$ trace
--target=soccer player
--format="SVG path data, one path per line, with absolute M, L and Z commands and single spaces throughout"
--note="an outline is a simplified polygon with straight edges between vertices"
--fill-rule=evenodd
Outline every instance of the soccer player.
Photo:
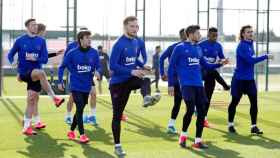
M 100 66 L 98 53 L 95 49 L 91 48 L 91 31 L 82 31 L 78 33 L 77 38 L 79 45 L 77 48 L 70 50 L 63 60 L 62 64 L 60 65 L 58 75 L 60 84 L 58 86 L 60 90 L 64 90 L 63 77 L 64 69 L 67 68 L 70 73 L 70 88 L 71 94 L 76 105 L 76 110 L 70 130 L 67 135 L 70 140 L 73 140 L 77 137 L 74 131 L 77 125 L 79 130 L 80 138 L 79 142 L 83 143 L 87 143 L 90 139 L 84 134 L 83 117 L 84 106 L 88 103 L 88 97 L 90 92 L 92 88 L 92 81 L 94 73 L 96 70 L 96 75 L 99 79 Z
M 37 129 L 41 129 L 46 127 L 46 124 L 43 122 L 41 120 L 38 109 L 38 102 L 35 102 L 35 104 L 33 108 L 34 108 L 33 111 L 33 117 L 35 125 L 36 130 Z M 37 32 L 36 34 L 41 37 L 44 38 L 45 38 L 46 32 L 46 26 L 44 24 L 40 23 L 38 23 L 37 26 Z M 56 52 L 50 53 L 48 53 L 48 58 L 51 58 L 61 54 L 65 51 L 63 49 Z
M 112 74 L 109 87 L 110 91 L 113 109 L 112 130 L 114 139 L 115 147 L 115 154 L 119 156 L 124 156 L 125 154 L 120 143 L 121 125 L 121 117 L 127 103 L 130 94 L 132 90 L 141 88 L 141 93 L 144 98 L 144 107 L 150 106 L 155 104 L 155 103 L 150 95 L 151 91 L 150 84 L 151 82 L 149 78 L 144 78 L 144 77 L 150 69 L 150 68 L 144 65 L 139 61 L 137 51 L 138 53 L 139 43 L 136 37 L 138 29 L 138 22 L 136 16 L 130 16 L 125 18 L 123 22 L 124 30 L 124 34 L 120 37 L 118 39 L 113 46 L 112 51 L 110 58 L 110 69 L 112 72 Z
M 36 35 L 37 31 L 37 25 L 35 19 L 28 19 L 25 23 L 26 31 L 27 33 L 17 38 L 15 42 L 8 55 L 8 59 L 11 64 L 15 64 L 14 61 L 14 55 L 18 52 L 18 58 L 17 65 L 18 73 L 17 78 L 19 82 L 27 82 L 27 94 L 28 92 L 27 101 L 27 106 L 24 117 L 24 124 L 22 132 L 26 135 L 32 135 L 37 133 L 32 129 L 31 123 L 34 108 L 38 103 L 41 87 L 46 91 L 53 101 L 56 107 L 59 107 L 65 100 L 56 96 L 55 95 L 48 81 L 45 73 L 42 69 L 42 64 L 46 64 L 48 61 L 48 54 L 45 39 L 42 38 Z M 35 117 L 35 122 L 39 122 L 40 118 Z
M 177 77 L 175 77 L 174 86 L 174 98 L 173 105 L 174 103 L 171 113 L 171 117 L 168 124 L 167 131 L 168 133 L 175 134 L 177 133 L 177 131 L 175 127 L 175 122 L 179 112 L 181 104 L 182 98 L 179 82 L 177 79 Z M 179 33 L 180 39 L 180 41 L 175 43 L 171 45 L 164 51 L 160 57 L 160 72 L 161 78 L 163 81 L 167 81 L 168 77 L 167 78 L 167 74 L 164 69 L 164 62 L 167 57 L 169 61 L 175 47 L 180 43 L 186 40 L 187 38 L 186 39 L 185 29 L 183 28 L 184 29 L 180 29 Z
M 202 142 L 201 136 L 202 138 L 204 115 L 205 111 L 204 110 L 207 100 L 204 89 L 202 81 L 201 70 L 201 65 L 206 68 L 213 69 L 222 66 L 222 64 L 208 64 L 205 60 L 202 55 L 201 49 L 197 43 L 201 37 L 198 25 L 192 25 L 187 27 L 185 31 L 189 41 L 185 41 L 181 43 L 176 46 L 171 57 L 169 66 L 168 71 L 168 89 L 169 95 L 174 96 L 174 87 L 175 75 L 177 75 L 181 89 L 181 92 L 187 108 L 186 112 L 183 119 L 183 123 L 182 132 L 179 138 L 179 143 L 181 147 L 186 147 L 187 134 L 187 130 L 191 121 L 194 110 L 195 105 L 197 110 L 196 135 L 195 142 L 192 147 L 199 148 L 208 148 L 208 146 Z M 227 60 L 225 60 L 223 64 L 225 64 Z
M 159 93 L 160 91 L 158 86 L 159 78 L 160 80 L 159 73 L 159 60 L 160 56 L 161 48 L 160 46 L 156 46 L 155 50 L 155 54 L 153 55 L 153 59 L 152 64 L 153 62 L 152 69 L 154 70 L 155 80 L 151 82 L 153 83 L 154 81 L 155 83 L 156 92 Z
M 95 126 L 97 126 L 98 125 L 96 115 L 96 90 L 94 81 L 92 81 L 92 88 L 90 92 L 90 112 L 89 116 L 85 115 L 84 116 L 84 123 L 89 123 Z M 72 123 L 72 119 L 73 120 L 71 111 L 72 111 L 74 101 L 72 96 L 70 92 L 69 96 L 69 99 L 67 103 L 67 112 L 65 118 L 65 122 L 70 125 Z M 68 44 L 66 50 L 64 54 L 64 58 L 68 53 L 69 51 L 75 48 L 79 47 L 79 45 L 78 41 L 73 41 Z M 89 30 L 86 28 L 80 28 L 80 32 Z
M 108 83 L 110 78 L 109 66 L 108 61 L 109 63 L 109 57 L 107 53 L 105 51 L 104 53 L 103 46 L 99 45 L 101 46 L 98 46 L 98 50 L 99 56 L 101 67 L 102 73 L 100 75 L 100 80 L 98 82 L 98 89 L 100 94 L 102 94 L 102 84 L 103 76 L 107 79 Z
M 47 32 L 46 31 L 46 25 L 41 23 L 38 23 L 37 26 L 37 35 L 43 38 L 45 38 Z M 64 50 L 65 49 L 62 49 L 56 52 L 48 53 L 48 58 L 52 58 L 57 56 L 63 54 Z
M 203 56 L 208 63 L 213 63 L 217 62 L 218 58 L 220 60 L 224 60 L 225 58 L 223 53 L 223 49 L 222 45 L 218 42 L 217 43 L 218 32 L 217 28 L 211 27 L 208 31 L 208 39 L 203 41 L 198 44 L 201 48 L 203 55 Z M 210 105 L 213 92 L 214 92 L 215 86 L 216 81 L 222 85 L 224 89 L 225 90 L 229 90 L 230 88 L 228 85 L 220 75 L 218 71 L 216 69 L 212 70 L 202 69 L 203 78 L 204 82 L 204 86 L 208 100 L 208 102 L 206 105 L 206 111 L 204 123 L 204 126 L 208 128 L 210 127 L 210 125 L 207 119 L 207 114 L 209 110 Z
M 236 133 L 236 129 L 234 127 L 234 117 L 236 112 L 236 108 L 243 94 L 245 94 L 248 96 L 250 103 L 251 128 L 251 134 L 264 134 L 257 126 L 257 116 L 258 112 L 257 97 L 257 90 L 254 78 L 254 65 L 258 63 L 267 59 L 273 59 L 273 54 L 268 54 L 257 57 L 254 57 L 255 54 L 253 42 L 253 31 L 251 25 L 246 25 L 241 28 L 240 33 L 240 41 L 237 48 L 236 53 L 236 67 L 232 78 L 231 85 L 231 94 L 232 98 L 228 108 L 228 129 L 230 133 Z

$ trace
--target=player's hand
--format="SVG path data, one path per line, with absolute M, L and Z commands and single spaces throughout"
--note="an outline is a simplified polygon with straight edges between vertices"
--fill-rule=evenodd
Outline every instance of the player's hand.
M 223 65 L 229 64 L 229 59 L 227 57 L 226 59 L 223 59 L 219 62 Z
M 16 62 L 14 62 L 10 65 L 14 68 L 16 68 L 18 65 L 18 63 Z
M 19 74 L 17 74 L 17 81 L 19 82 L 23 82 L 21 79 Z
M 145 66 L 144 64 L 143 69 L 148 71 L 152 71 L 152 68 L 150 66 L 146 65 Z
M 269 60 L 273 60 L 274 59 L 274 55 L 272 54 L 267 54 Z
M 101 76 L 99 72 L 97 70 L 95 74 L 97 80 L 100 81 L 101 80 Z
M 168 93 L 170 96 L 174 96 L 174 87 L 168 87 Z
M 57 51 L 56 54 L 56 55 L 60 55 L 64 53 L 65 50 L 63 49 L 61 49 Z
M 135 76 L 139 78 L 143 78 L 145 75 L 144 71 L 142 70 L 132 70 L 131 73 L 132 76 Z
M 166 74 L 165 73 L 162 77 L 161 75 L 161 79 L 164 81 L 168 81 L 168 78 Z
M 57 86 L 58 86 L 58 88 L 60 91 L 64 91 L 64 87 L 63 84 L 59 83 Z

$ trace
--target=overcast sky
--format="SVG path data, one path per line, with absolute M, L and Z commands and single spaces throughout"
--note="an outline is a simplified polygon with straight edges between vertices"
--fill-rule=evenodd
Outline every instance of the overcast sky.
M 109 34 L 118 35 L 122 33 L 122 21 L 125 16 L 134 15 L 135 11 L 135 0 L 78 0 L 78 25 L 87 26 L 92 32 L 102 34 Z M 196 24 L 197 14 L 196 10 L 197 6 L 197 0 L 162 0 L 162 35 L 177 35 L 178 30 L 191 24 Z M 34 0 L 34 16 L 38 21 L 46 24 L 48 30 L 57 30 L 66 25 L 66 0 Z M 3 29 L 20 29 L 24 28 L 23 24 L 25 20 L 31 16 L 30 5 L 31 0 L 3 0 Z M 237 34 L 242 25 L 250 24 L 255 26 L 256 22 L 256 11 L 224 11 L 224 32 L 227 34 Z M 159 35 L 159 0 L 146 0 L 146 35 Z M 240 9 L 244 8 L 255 9 L 257 0 L 224 0 L 224 8 L 236 8 Z M 270 21 L 272 29 L 280 36 L 280 24 L 279 22 L 280 12 L 272 12 Z M 216 26 L 216 10 L 211 9 L 210 14 L 210 26 Z M 271 9 L 280 10 L 280 0 L 271 0 Z M 210 0 L 210 8 L 217 8 L 217 0 Z M 261 14 L 260 20 L 261 28 L 266 25 L 264 17 L 266 16 Z M 262 9 L 266 9 L 266 0 L 260 0 Z M 202 8 L 206 6 L 205 4 L 208 0 L 200 0 Z M 201 16 L 202 21 L 206 21 L 205 16 Z M 141 21 L 139 26 L 142 27 Z

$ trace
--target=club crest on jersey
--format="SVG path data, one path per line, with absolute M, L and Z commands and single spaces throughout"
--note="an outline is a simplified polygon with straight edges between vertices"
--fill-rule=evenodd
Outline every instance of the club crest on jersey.
M 85 65 L 79 65 L 78 63 L 77 68 L 77 72 L 80 73 L 84 73 L 92 71 L 91 70 L 91 66 Z

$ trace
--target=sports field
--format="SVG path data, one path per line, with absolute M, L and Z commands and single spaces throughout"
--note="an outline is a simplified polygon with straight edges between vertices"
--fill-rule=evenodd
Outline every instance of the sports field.
M 148 108 L 143 108 L 141 96 L 137 94 L 132 94 L 125 112 L 129 118 L 128 122 L 122 123 L 122 145 L 127 154 L 126 158 L 197 158 L 201 157 L 230 158 L 280 158 L 280 92 L 259 92 L 259 126 L 264 132 L 264 136 L 254 136 L 250 135 L 250 124 L 248 99 L 244 96 L 237 110 L 236 123 L 237 135 L 228 134 L 227 129 L 227 108 L 230 97 L 228 92 L 219 92 L 215 93 L 209 113 L 209 121 L 215 126 L 211 129 L 204 129 L 203 139 L 209 145 L 209 149 L 203 150 L 197 150 L 190 147 L 194 139 L 195 127 L 195 117 L 188 131 L 190 138 L 187 142 L 188 148 L 184 150 L 178 146 L 178 135 L 167 135 L 166 128 L 170 115 L 173 99 L 166 94 L 166 89 L 162 87 L 162 99 L 156 106 Z M 47 125 L 46 129 L 39 131 L 38 135 L 29 137 L 25 136 L 21 134 L 21 121 L 26 103 L 24 96 L 25 85 L 15 81 L 15 78 L 5 77 L 5 97 L 0 99 L 0 158 L 21 158 L 25 157 L 38 158 L 56 158 L 60 157 L 71 158 L 111 158 L 115 157 L 113 150 L 113 142 L 111 128 L 112 111 L 110 98 L 107 91 L 104 90 L 104 95 L 97 97 L 97 118 L 100 125 L 97 128 L 90 125 L 85 125 L 86 133 L 91 139 L 88 145 L 82 145 L 76 142 L 67 140 L 66 133 L 69 128 L 64 122 L 64 116 L 66 109 L 66 104 L 56 109 L 48 97 L 42 97 L 39 102 L 41 118 Z M 183 103 L 176 124 L 176 128 L 180 131 L 185 106 Z

